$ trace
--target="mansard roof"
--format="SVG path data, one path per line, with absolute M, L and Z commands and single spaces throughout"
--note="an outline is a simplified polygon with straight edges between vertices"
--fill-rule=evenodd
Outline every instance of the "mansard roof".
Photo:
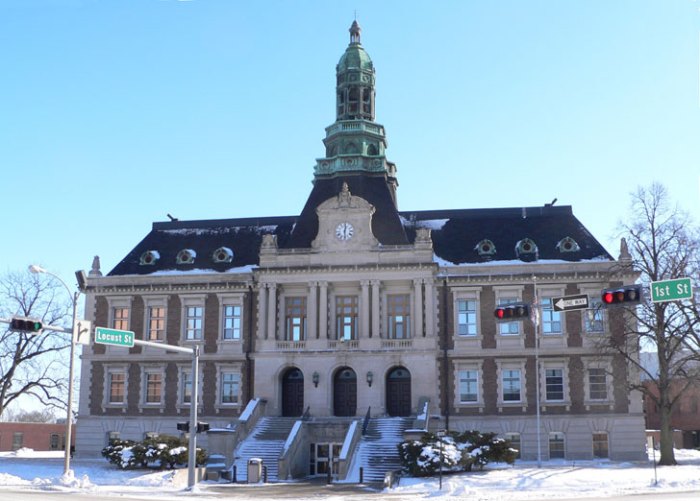
M 570 206 L 542 206 L 540 207 L 450 210 L 410 211 L 397 213 L 388 207 L 376 207 L 373 230 L 381 245 L 413 244 L 417 228 L 431 228 L 436 263 L 447 265 L 505 261 L 562 261 L 613 260 L 610 255 L 573 214 Z M 339 190 L 335 180 L 317 180 L 308 202 L 300 216 L 267 217 L 214 220 L 154 222 L 151 232 L 110 272 L 109 276 L 154 274 L 247 271 L 258 265 L 262 235 L 267 233 L 276 234 L 279 248 L 309 248 L 319 225 L 314 210 L 320 203 L 337 194 Z M 373 190 L 380 190 L 387 185 L 381 177 L 376 185 L 369 178 L 363 177 L 361 183 L 349 184 L 353 196 L 362 196 L 372 203 Z M 518 255 L 516 245 L 525 239 L 534 241 L 538 253 L 528 256 Z M 579 244 L 575 252 L 563 252 L 557 244 L 567 237 Z M 496 254 L 480 254 L 475 247 L 484 240 L 492 242 L 496 250 Z M 196 257 L 189 263 L 178 263 L 177 256 L 184 249 L 192 250 Z M 214 258 L 214 252 L 223 247 L 232 250 L 232 259 L 222 261 Z M 149 251 L 156 253 L 157 259 L 148 264 L 142 264 L 141 257 Z

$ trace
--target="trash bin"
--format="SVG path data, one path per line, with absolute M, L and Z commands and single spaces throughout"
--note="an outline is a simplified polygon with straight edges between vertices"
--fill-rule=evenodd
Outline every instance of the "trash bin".
M 262 473 L 263 461 L 261 458 L 249 458 L 247 465 L 247 483 L 257 483 L 261 482 L 262 477 Z

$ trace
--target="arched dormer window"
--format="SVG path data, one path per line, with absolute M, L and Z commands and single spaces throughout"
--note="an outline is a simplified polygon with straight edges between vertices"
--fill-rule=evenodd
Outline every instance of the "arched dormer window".
M 375 156 L 378 155 L 378 150 L 376 146 L 377 145 L 371 144 L 367 147 L 367 154 L 371 156 Z
M 531 259 L 536 258 L 538 252 L 538 248 L 533 240 L 529 238 L 526 238 L 521 240 L 516 243 L 516 254 L 519 258 L 524 259 Z
M 179 251 L 176 257 L 176 264 L 193 264 L 196 257 L 196 252 L 191 249 L 183 249 Z
M 141 254 L 139 261 L 139 265 L 147 265 L 145 266 L 154 265 L 160 259 L 160 255 L 158 251 L 154 250 L 148 250 Z
M 232 262 L 234 254 L 232 250 L 227 247 L 220 247 L 213 252 L 212 258 L 215 263 L 227 263 Z
M 476 250 L 479 256 L 492 256 L 496 254 L 496 248 L 492 241 L 488 239 L 484 239 L 477 244 L 474 250 Z
M 562 253 L 571 253 L 580 251 L 580 247 L 576 241 L 570 237 L 567 236 L 561 240 L 557 243 L 556 248 Z
M 345 153 L 350 154 L 357 154 L 358 152 L 358 148 L 356 144 L 352 142 L 348 144 L 347 144 L 345 148 Z

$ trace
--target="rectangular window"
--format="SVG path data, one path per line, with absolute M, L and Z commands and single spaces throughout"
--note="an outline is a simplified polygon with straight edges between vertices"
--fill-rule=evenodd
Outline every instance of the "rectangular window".
M 605 432 L 599 432 L 597 433 L 593 433 L 592 437 L 593 447 L 593 454 L 594 458 L 609 458 L 608 443 L 608 434 Z
M 542 318 L 541 325 L 543 334 L 558 334 L 562 333 L 561 313 L 553 310 L 552 301 L 552 297 L 541 297 L 542 310 Z
M 392 339 L 405 339 L 410 338 L 410 295 L 387 295 L 387 302 L 388 330 L 388 337 Z
M 21 432 L 15 432 L 14 434 L 13 432 L 12 450 L 17 450 L 22 448 L 23 446 L 23 433 Z
M 238 373 L 228 372 L 221 372 L 221 404 L 238 404 L 239 400 L 240 382 L 240 376 Z
M 200 306 L 187 306 L 185 310 L 186 314 L 185 323 L 186 321 L 186 340 L 198 340 L 202 339 L 203 313 L 203 308 Z
M 357 339 L 357 329 L 358 311 L 359 309 L 357 296 L 338 296 L 336 299 L 336 333 L 337 339 L 341 339 L 346 341 Z
M 459 372 L 459 398 L 460 403 L 474 403 L 478 402 L 478 371 L 474 370 L 463 370 Z
M 458 320 L 458 336 L 477 336 L 477 302 L 474 300 L 457 300 Z
M 287 297 L 285 301 L 286 321 L 285 340 L 290 341 L 301 341 L 306 339 L 306 326 L 307 316 L 306 297 Z
M 162 306 L 153 306 L 148 308 L 148 322 L 147 341 L 164 341 L 165 337 L 165 308 Z
M 551 401 L 564 401 L 564 386 L 563 369 L 546 369 L 545 372 L 546 400 Z
M 109 372 L 109 404 L 121 404 L 125 402 L 125 390 L 126 376 L 125 372 Z
M 589 368 L 588 371 L 589 393 L 589 398 L 592 400 L 607 400 L 608 396 L 607 383 L 607 376 L 605 368 Z
M 128 330 L 128 326 L 129 308 L 125 307 L 115 307 L 112 311 L 113 313 L 112 328 L 119 330 Z
M 499 333 L 502 335 L 519 335 L 519 330 L 520 322 L 508 322 L 506 323 L 499 323 Z M 518 302 L 518 298 L 513 296 L 507 297 L 508 296 L 499 297 L 498 306 L 503 306 L 514 303 Z
M 150 404 L 160 404 L 162 395 L 162 374 L 159 372 L 147 372 L 146 375 L 146 394 L 145 403 Z
M 588 309 L 583 311 L 584 325 L 585 331 L 589 333 L 602 333 L 604 330 L 604 310 L 602 306 L 602 302 L 599 300 L 592 300 Z
M 111 432 L 107 432 L 106 436 L 107 440 L 107 445 L 111 445 L 114 441 L 120 440 L 120 432 L 114 431 L 109 431 Z
M 191 373 L 183 371 L 181 374 L 181 393 L 182 403 L 187 404 L 191 403 L 192 395 L 192 380 Z
M 511 448 L 517 450 L 516 459 L 521 459 L 521 453 L 520 451 L 521 447 L 521 438 L 520 433 L 511 432 L 505 434 L 505 439 L 509 441 Z
M 59 435 L 54 433 L 50 435 L 50 450 L 54 451 L 59 449 L 60 438 Z
M 520 369 L 506 369 L 502 371 L 503 395 L 503 402 L 519 402 L 521 399 L 521 373 Z
M 550 459 L 565 459 L 565 438 L 563 433 L 559 432 L 549 432 L 549 455 Z
M 237 305 L 223 305 L 223 339 L 228 340 L 240 340 L 241 336 L 241 307 Z

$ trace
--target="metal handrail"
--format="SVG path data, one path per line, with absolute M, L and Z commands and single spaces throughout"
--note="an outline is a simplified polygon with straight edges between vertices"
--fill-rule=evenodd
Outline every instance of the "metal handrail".
M 371 408 L 371 406 L 369 406 L 363 422 L 362 431 L 362 433 L 363 437 L 366 433 L 367 428 L 369 424 Z

